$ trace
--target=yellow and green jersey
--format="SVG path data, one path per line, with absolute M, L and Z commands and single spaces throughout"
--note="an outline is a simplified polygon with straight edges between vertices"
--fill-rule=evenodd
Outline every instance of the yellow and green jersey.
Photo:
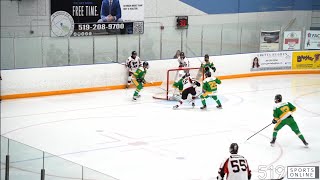
M 295 105 L 294 107 L 290 102 L 284 102 L 280 103 L 277 103 L 273 110 L 273 115 L 275 120 L 281 120 L 285 119 L 291 115 L 296 109 Z
M 221 84 L 221 83 L 220 79 L 219 79 L 215 77 L 209 77 L 203 80 L 203 85 L 202 87 L 204 91 L 208 92 L 212 92 L 217 91 L 217 84 Z
M 144 80 L 144 78 L 147 72 L 147 70 L 142 67 L 141 67 L 139 68 L 138 68 L 134 74 L 133 74 L 136 79 L 139 79 Z
M 213 69 L 214 65 L 212 62 L 207 62 L 209 63 L 204 62 L 206 63 L 201 64 L 201 67 L 204 69 L 208 68 Z
M 174 81 L 173 87 L 178 88 L 180 92 L 181 91 L 183 90 L 183 78 L 179 79 L 179 81 L 175 82 Z

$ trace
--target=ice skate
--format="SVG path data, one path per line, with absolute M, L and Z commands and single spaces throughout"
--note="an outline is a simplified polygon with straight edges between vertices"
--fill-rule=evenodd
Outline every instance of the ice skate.
M 270 143 L 272 147 L 274 146 L 276 139 L 274 136 L 272 140 Z
M 217 105 L 219 106 L 215 106 L 217 107 L 215 108 L 222 109 L 222 105 Z
M 307 140 L 302 140 L 302 141 L 307 149 L 309 146 L 308 147 L 309 144 L 305 141 Z
M 204 110 L 207 109 L 207 106 L 205 105 L 199 108 L 202 109 Z

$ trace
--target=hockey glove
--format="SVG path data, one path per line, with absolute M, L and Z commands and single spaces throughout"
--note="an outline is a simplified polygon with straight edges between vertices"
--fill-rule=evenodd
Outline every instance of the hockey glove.
M 216 68 L 214 67 L 212 67 L 213 72 L 216 72 Z
M 137 82 L 142 83 L 143 83 L 143 79 L 139 78 L 137 78 Z
M 278 123 L 277 122 L 277 120 L 273 119 L 272 122 L 274 124 Z
M 201 84 L 197 81 L 194 82 L 196 86 L 200 87 Z

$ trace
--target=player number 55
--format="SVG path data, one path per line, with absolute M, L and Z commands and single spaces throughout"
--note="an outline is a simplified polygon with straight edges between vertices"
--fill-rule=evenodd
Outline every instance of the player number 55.
M 240 172 L 240 170 L 245 171 L 247 170 L 247 165 L 245 160 L 234 160 L 230 161 L 234 174 L 235 173 Z

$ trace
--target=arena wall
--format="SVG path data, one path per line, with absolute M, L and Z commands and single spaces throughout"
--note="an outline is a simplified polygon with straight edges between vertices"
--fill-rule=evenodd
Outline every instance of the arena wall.
M 1 95 L 2 99 L 11 99 L 29 97 L 75 93 L 106 90 L 121 89 L 125 87 L 127 75 L 127 71 L 124 65 L 116 63 L 111 64 L 89 65 L 40 68 L 25 69 L 5 70 L 1 72 L 2 79 L 1 84 Z M 217 71 L 214 75 L 223 79 L 232 78 L 267 75 L 286 74 L 316 73 L 320 73 L 320 66 L 318 69 L 282 70 L 262 71 L 254 72 L 250 71 L 252 64 L 252 60 L 255 54 L 235 54 L 237 55 L 215 56 L 211 56 L 210 58 L 214 63 Z M 166 79 L 166 70 L 179 67 L 176 59 L 172 59 L 170 60 L 163 60 L 149 61 L 150 67 L 146 76 L 146 80 L 155 83 L 147 85 L 159 85 Z M 190 62 L 190 67 L 200 67 L 200 61 L 204 61 L 202 57 L 196 58 L 189 58 Z M 292 54 L 292 52 L 283 52 L 283 53 Z

